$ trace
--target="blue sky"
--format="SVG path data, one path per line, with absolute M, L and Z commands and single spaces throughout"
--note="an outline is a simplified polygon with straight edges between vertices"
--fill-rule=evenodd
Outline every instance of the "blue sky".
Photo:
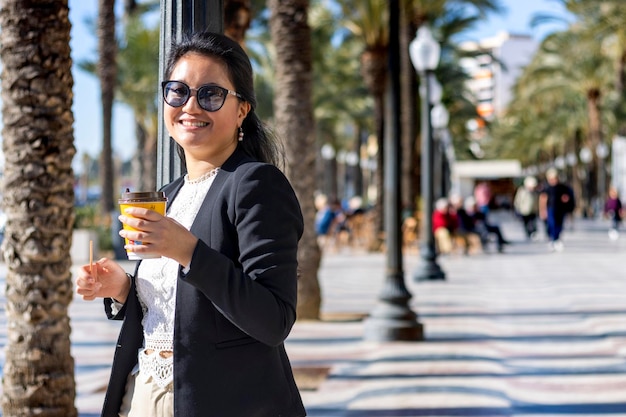
M 530 27 L 530 23 L 533 16 L 538 13 L 545 14 L 550 14 L 556 16 L 566 16 L 567 12 L 561 4 L 561 0 L 503 0 L 502 3 L 506 9 L 502 15 L 492 15 L 485 21 L 479 24 L 468 36 L 474 40 L 478 40 L 487 37 L 491 37 L 502 31 L 507 31 L 513 34 L 518 34 L 531 35 L 535 40 L 540 41 L 549 33 L 556 30 L 561 30 L 565 28 L 562 24 L 553 23 L 547 24 L 543 24 L 535 28 Z
M 98 0 L 69 0 L 70 14 L 70 19 L 72 23 L 71 40 L 72 56 L 74 63 L 73 75 L 74 79 L 74 97 L 73 110 L 75 122 L 74 127 L 75 145 L 77 149 L 77 154 L 74 159 L 74 169 L 81 172 L 80 162 L 83 154 L 87 153 L 93 157 L 98 155 L 102 147 L 102 124 L 99 83 L 96 77 L 81 70 L 77 66 L 78 62 L 86 60 L 95 60 L 97 56 L 97 41 L 95 30 L 87 23 L 88 19 L 95 21 L 98 8 Z M 114 108 L 113 121 L 113 148 L 115 153 L 125 159 L 129 158 L 133 155 L 135 147 L 133 114 L 124 105 L 116 104 Z M 118 6 L 122 6 L 122 1 L 117 1 Z
M 75 64 L 74 74 L 74 103 L 73 107 L 75 120 L 74 131 L 77 150 L 74 166 L 77 171 L 81 171 L 80 162 L 84 152 L 94 157 L 100 152 L 102 138 L 101 113 L 99 95 L 99 85 L 96 78 L 78 69 Z M 501 31 L 508 31 L 512 33 L 532 35 L 535 39 L 540 40 L 549 32 L 560 28 L 553 24 L 540 26 L 534 29 L 530 27 L 530 20 L 536 12 L 548 12 L 563 16 L 564 11 L 559 2 L 554 0 L 503 0 L 507 11 L 502 15 L 492 16 L 468 34 L 468 38 L 476 40 L 495 35 Z M 69 0 L 71 21 L 73 25 L 72 32 L 72 55 L 75 63 L 87 59 L 95 59 L 97 47 L 95 31 L 85 23 L 87 19 L 94 20 L 97 13 L 98 0 Z M 114 110 L 113 148 L 115 153 L 125 159 L 131 158 L 135 148 L 133 115 L 124 105 L 116 104 Z M 116 2 L 121 7 L 122 1 Z

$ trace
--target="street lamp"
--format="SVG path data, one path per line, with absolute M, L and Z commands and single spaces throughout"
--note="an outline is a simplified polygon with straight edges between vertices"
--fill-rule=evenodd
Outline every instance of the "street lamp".
M 598 158 L 598 197 L 600 201 L 604 201 L 604 199 L 606 192 L 606 166 L 605 161 L 609 154 L 609 148 L 604 142 L 600 142 L 596 147 L 596 154 Z
M 335 161 L 336 153 L 334 147 L 327 143 L 321 147 L 320 151 L 324 164 L 323 171 L 324 169 L 324 191 L 329 199 L 334 199 L 338 197 L 337 189 L 336 184 Z
M 359 163 L 359 155 L 354 151 L 348 151 L 345 156 L 346 169 L 345 182 L 345 198 L 351 198 L 357 195 L 360 195 L 361 191 L 359 184 L 359 171 L 358 167 Z
M 385 113 L 384 158 L 384 184 L 385 210 L 384 210 L 386 250 L 386 266 L 385 279 L 376 305 L 369 316 L 364 322 L 364 338 L 373 341 L 388 341 L 397 340 L 414 341 L 424 339 L 423 325 L 417 320 L 417 316 L 410 308 L 411 293 L 406 286 L 404 280 L 400 210 L 400 146 L 399 139 L 401 135 L 400 110 L 400 47 L 399 42 L 400 8 L 399 0 L 389 0 L 389 47 L 388 72 Z
M 431 88 L 429 77 L 438 65 L 440 54 L 440 46 L 433 37 L 428 27 L 424 25 L 418 29 L 416 38 L 412 41 L 409 47 L 409 52 L 412 63 L 419 75 L 421 80 L 420 93 L 421 97 L 421 180 L 422 208 L 420 254 L 423 262 L 413 275 L 414 280 L 430 280 L 445 279 L 445 275 L 436 260 L 437 256 L 435 246 L 434 234 L 432 229 L 433 199 L 434 190 L 433 181 L 433 140 L 431 128 L 431 114 L 430 110 L 431 100 Z
M 592 207 L 591 194 L 591 189 L 590 177 L 587 173 L 588 164 L 592 161 L 593 157 L 592 151 L 588 147 L 584 147 L 580 149 L 579 156 L 580 160 L 584 165 L 584 167 L 580 167 L 578 174 L 581 181 L 583 181 L 583 193 L 584 209 L 583 213 L 586 218 L 591 212 Z
M 575 168 L 577 164 L 578 160 L 576 155 L 575 152 L 574 152 L 569 151 L 565 156 L 566 164 L 568 167 L 568 178 L 570 183 L 574 184 L 577 180 L 575 176 Z
M 585 147 L 580 150 L 579 155 L 581 162 L 585 163 L 586 164 L 590 163 L 593 157 L 592 153 L 590 149 L 586 147 Z
M 449 120 L 449 114 L 445 106 L 439 101 L 433 101 L 433 107 L 431 111 L 431 115 L 432 127 L 436 134 L 436 145 L 434 146 L 435 162 L 436 160 L 435 174 L 432 180 L 436 180 L 437 188 L 435 195 L 435 199 L 445 196 L 448 190 L 447 183 L 447 164 L 446 145 L 444 142 L 444 138 L 447 128 Z

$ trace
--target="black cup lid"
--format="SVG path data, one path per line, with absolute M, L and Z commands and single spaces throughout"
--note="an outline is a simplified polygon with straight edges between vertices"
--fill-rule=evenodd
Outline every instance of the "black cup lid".
M 147 201 L 168 201 L 164 194 L 164 192 L 158 191 L 151 191 L 147 192 L 124 192 L 118 202 Z

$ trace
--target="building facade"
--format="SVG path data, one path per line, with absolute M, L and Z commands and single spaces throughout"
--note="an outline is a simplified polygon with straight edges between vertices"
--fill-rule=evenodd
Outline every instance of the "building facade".
M 478 42 L 465 42 L 460 46 L 463 50 L 480 53 L 476 56 L 471 58 L 465 58 L 461 60 L 461 65 L 470 77 L 467 85 L 475 100 L 478 113 L 486 120 L 490 120 L 504 113 L 512 97 L 512 90 L 517 79 L 521 74 L 525 66 L 530 63 L 539 45 L 528 35 L 516 35 L 502 32 L 491 38 L 487 38 Z

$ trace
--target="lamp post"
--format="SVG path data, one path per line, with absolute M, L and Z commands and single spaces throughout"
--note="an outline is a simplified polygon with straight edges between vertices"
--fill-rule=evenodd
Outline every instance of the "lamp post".
M 387 85 L 384 144 L 385 144 L 384 182 L 385 190 L 385 230 L 387 251 L 385 280 L 376 306 L 364 323 L 364 338 L 373 341 L 389 341 L 396 340 L 413 341 L 423 339 L 423 325 L 418 322 L 416 314 L 410 309 L 409 302 L 411 295 L 406 286 L 404 279 L 400 224 L 400 149 L 399 142 L 401 125 L 400 120 L 400 92 L 399 65 L 400 59 L 399 36 L 399 0 L 389 0 L 389 73 Z
M 321 147 L 320 151 L 322 158 L 324 162 L 324 191 L 326 195 L 329 199 L 334 199 L 338 197 L 337 190 L 336 176 L 335 167 L 336 167 L 334 158 L 335 160 L 336 153 L 334 147 L 327 143 Z
M 446 195 L 448 191 L 446 185 L 446 151 L 444 141 L 444 131 L 445 131 L 449 121 L 449 114 L 445 106 L 439 101 L 433 101 L 433 107 L 430 114 L 432 123 L 431 124 L 436 134 L 436 143 L 434 147 L 436 158 L 435 177 L 437 186 L 437 190 L 434 195 L 435 200 Z
M 431 125 L 431 113 L 430 109 L 431 101 L 431 87 L 429 77 L 437 66 L 440 55 L 440 45 L 436 42 L 427 26 L 422 26 L 418 29 L 416 38 L 412 41 L 409 47 L 410 58 L 421 79 L 420 87 L 421 101 L 421 181 L 422 207 L 420 254 L 423 262 L 414 273 L 413 278 L 417 280 L 438 280 L 445 279 L 445 274 L 437 263 L 434 236 L 432 228 L 433 202 L 434 187 L 433 182 L 433 139 Z
M 590 192 L 591 184 L 590 177 L 587 172 L 588 164 L 592 161 L 593 157 L 592 151 L 587 147 L 583 147 L 579 153 L 579 157 L 581 161 L 584 165 L 583 169 L 582 166 L 578 173 L 580 178 L 583 183 L 583 198 L 585 206 L 584 211 L 584 215 L 585 217 L 589 216 L 592 212 L 593 208 L 591 198 L 591 190 Z
M 357 195 L 360 195 L 360 187 L 358 183 L 359 172 L 358 168 L 359 160 L 359 155 L 354 151 L 347 151 L 345 158 L 346 167 L 345 184 L 345 198 L 349 199 Z
M 605 142 L 600 142 L 596 147 L 596 154 L 598 158 L 598 198 L 600 202 L 603 202 L 606 194 L 606 166 L 605 161 L 609 154 L 609 149 Z
M 568 177 L 570 183 L 571 181 L 572 185 L 574 185 L 576 181 L 575 176 L 575 167 L 577 164 L 577 157 L 575 153 L 570 151 L 565 155 L 566 164 L 568 167 Z

